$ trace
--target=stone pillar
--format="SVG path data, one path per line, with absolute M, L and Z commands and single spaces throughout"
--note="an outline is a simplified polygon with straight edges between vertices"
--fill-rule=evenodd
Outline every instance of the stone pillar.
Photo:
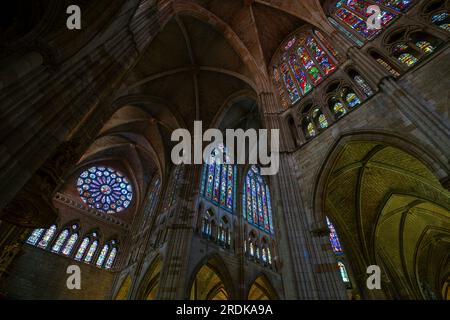
M 161 271 L 158 299 L 165 300 L 186 299 L 189 290 L 187 277 L 191 243 L 195 226 L 195 215 L 197 211 L 195 205 L 195 200 L 198 196 L 198 185 L 200 170 L 200 166 L 196 166 L 193 170 L 185 166 L 182 170 L 184 170 L 183 178 L 178 195 L 175 195 L 178 200 L 173 209 L 174 215 L 169 222 L 167 240 L 163 268 Z

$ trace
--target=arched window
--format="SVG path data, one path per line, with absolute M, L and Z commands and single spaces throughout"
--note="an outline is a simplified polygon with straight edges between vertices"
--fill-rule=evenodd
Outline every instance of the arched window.
M 105 244 L 102 249 L 97 259 L 96 266 L 98 267 L 102 267 L 105 260 L 108 252 L 109 250 L 109 245 L 107 244 Z
M 177 165 L 172 171 L 170 176 L 169 183 L 166 190 L 167 190 L 167 194 L 165 199 L 163 208 L 164 211 L 168 210 L 172 207 L 175 202 L 175 198 L 179 188 L 182 177 L 183 170 L 181 165 Z
M 63 255 L 69 256 L 71 253 L 78 239 L 78 235 L 77 233 L 73 233 L 70 237 L 63 249 L 62 252 Z
M 337 233 L 334 226 L 328 217 L 326 217 L 326 221 L 330 234 L 329 232 L 329 237 L 332 248 L 334 253 L 338 255 L 342 254 L 343 252 Z
M 45 249 L 46 249 L 49 243 L 50 243 L 54 236 L 56 231 L 56 225 L 52 225 L 49 229 L 47 229 L 44 235 L 38 244 L 38 247 Z
M 118 213 L 128 208 L 133 197 L 132 186 L 128 179 L 121 173 L 111 168 L 99 166 L 99 167 L 94 166 L 83 172 L 81 174 L 77 181 L 77 189 L 82 200 L 90 207 L 104 213 Z
M 273 78 L 276 86 L 280 94 L 281 99 L 284 106 L 295 103 L 310 92 L 313 88 L 323 81 L 325 78 L 336 70 L 337 64 L 336 52 L 333 48 L 320 33 L 313 32 L 313 29 L 294 36 L 281 48 L 285 49 L 280 54 L 279 63 L 273 67 Z
M 346 35 L 350 39 L 357 44 L 361 46 L 360 40 L 355 39 L 355 35 L 364 41 L 373 39 L 384 29 L 393 22 L 396 17 L 400 14 L 407 11 L 413 5 L 413 0 L 375 0 L 371 1 L 363 0 L 340 0 L 336 2 L 330 21 L 335 27 Z M 380 9 L 379 19 L 380 18 L 381 29 L 371 28 L 368 24 L 369 19 L 375 14 L 368 10 L 371 5 L 378 5 Z M 354 33 L 351 35 L 348 33 Z
M 85 237 L 79 247 L 75 256 L 75 260 L 80 261 L 81 261 L 88 246 L 90 242 L 90 238 L 89 237 Z
M 70 230 L 66 229 L 61 232 L 60 233 L 58 237 L 51 250 L 52 252 L 59 253 L 61 249 L 69 235 L 69 231 Z
M 355 70 L 351 69 L 347 72 L 349 76 L 367 98 L 371 97 L 374 94 L 372 89 L 365 79 L 357 72 Z
M 344 116 L 347 112 L 347 111 L 345 108 L 343 103 L 334 97 L 333 98 L 329 100 L 329 104 L 330 108 L 334 114 L 337 119 L 338 119 Z
M 322 130 L 328 128 L 329 125 L 327 120 L 325 116 L 320 109 L 315 109 L 312 114 L 313 119 L 316 126 L 320 130 Z
M 358 106 L 361 104 L 361 100 L 359 98 L 352 89 L 348 88 L 344 88 L 342 91 L 342 98 L 347 104 L 347 105 L 350 109 Z
M 201 180 L 200 193 L 201 196 L 210 201 L 231 212 L 235 210 L 235 196 L 236 174 L 236 166 L 229 164 L 229 159 L 226 148 L 222 145 L 212 151 L 212 152 L 208 163 L 204 164 Z
M 424 32 L 418 31 L 410 33 L 404 31 L 395 33 L 388 39 L 392 39 L 391 52 L 392 56 L 398 60 L 401 64 L 407 68 L 414 66 L 423 58 L 433 53 L 442 42 L 442 41 Z
M 107 269 L 111 269 L 114 264 L 117 255 L 118 249 L 115 247 L 114 246 L 111 250 L 105 265 L 106 270 Z M 115 244 L 114 242 L 113 244 Z
M 345 266 L 343 262 L 339 261 L 338 260 L 338 265 L 341 277 L 344 283 L 350 283 L 350 279 L 349 279 L 347 271 Z
M 440 28 L 449 32 L 450 32 L 450 16 L 448 12 L 447 11 L 443 11 L 432 15 L 431 20 L 433 24 L 434 24 Z
M 32 231 L 32 232 L 28 238 L 26 242 L 27 243 L 31 245 L 36 245 L 41 237 L 45 230 L 46 229 L 40 228 L 42 229 L 36 229 Z
M 247 174 L 245 179 L 243 197 L 243 216 L 249 223 L 270 234 L 273 234 L 272 212 L 269 188 L 264 179 L 260 174 L 260 170 L 256 165 L 252 165 Z
M 96 240 L 94 240 L 90 245 L 88 250 L 84 259 L 84 262 L 88 263 L 92 263 L 91 262 L 96 252 L 98 245 L 98 241 Z

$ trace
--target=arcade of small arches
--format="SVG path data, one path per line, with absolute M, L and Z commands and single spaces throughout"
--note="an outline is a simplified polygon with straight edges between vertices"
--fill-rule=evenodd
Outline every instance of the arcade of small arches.
M 103 13 L 98 17 L 85 16 L 90 31 L 99 32 L 100 47 L 84 34 L 74 41 L 55 29 L 53 13 L 58 1 L 50 0 L 36 12 L 47 16 L 39 23 L 29 16 L 34 32 L 13 23 L 0 35 L 8 41 L 0 59 L 10 59 L 18 78 L 1 86 L 7 121 L 5 159 L 18 159 L 0 170 L 5 191 L 0 198 L 0 298 L 134 299 L 249 300 L 297 299 L 449 299 L 450 187 L 448 90 L 450 0 L 322 0 L 286 1 L 194 0 L 131 0 L 125 2 L 81 1 L 92 12 Z M 274 176 L 261 176 L 261 165 L 232 165 L 224 163 L 229 152 L 225 144 L 212 152 L 209 163 L 201 165 L 173 165 L 171 133 L 180 127 L 193 131 L 193 122 L 201 120 L 204 128 L 231 129 L 280 129 L 280 171 Z M 65 267 L 76 263 L 88 279 L 81 292 L 65 290 Z M 368 265 L 379 265 L 382 272 L 382 290 L 369 290 L 366 285 Z M 374 4 L 381 8 L 381 30 L 373 30 L 367 27 L 367 7 Z M 54 47 L 29 49 L 32 37 L 65 48 L 55 53 Z M 29 114 L 32 130 L 23 130 L 22 115 Z M 32 49 L 26 61 L 16 60 L 17 53 Z M 44 89 L 37 80 L 52 79 Z

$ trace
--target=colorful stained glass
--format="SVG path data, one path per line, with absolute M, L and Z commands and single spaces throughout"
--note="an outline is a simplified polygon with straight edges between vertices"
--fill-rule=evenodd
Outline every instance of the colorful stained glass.
M 360 40 L 352 33 L 339 24 L 336 20 L 331 17 L 328 18 L 332 25 L 345 35 L 358 46 L 361 47 L 364 45 L 364 44 L 365 43 Z
M 367 39 L 371 39 L 380 33 L 381 29 L 372 29 L 368 28 L 366 20 L 373 15 L 368 9 L 373 4 L 362 0 L 347 0 L 339 4 L 335 13 L 336 17 L 349 27 L 354 30 L 364 38 Z M 380 18 L 382 27 L 385 27 L 391 23 L 395 19 L 397 15 L 388 11 L 381 9 L 379 18 Z
M 406 52 L 404 53 L 403 53 L 398 56 L 398 60 L 407 66 L 410 67 L 414 66 L 418 61 L 418 59 L 411 54 Z
M 312 53 L 313 57 L 317 61 L 323 72 L 327 75 L 331 73 L 335 70 L 336 67 L 324 51 L 318 44 L 316 40 L 311 36 L 309 36 L 306 40 L 306 45 Z
M 117 253 L 117 248 L 113 247 L 111 251 L 107 260 L 105 266 L 106 269 L 110 269 L 114 263 Z
M 352 108 L 353 108 L 361 104 L 361 102 L 360 100 L 355 93 L 351 92 L 347 94 L 345 99 L 346 99 L 347 102 L 349 107 Z
M 342 102 L 336 102 L 333 107 L 333 111 L 337 118 L 339 118 L 345 115 L 347 112 Z
M 325 116 L 321 111 L 320 109 L 315 109 L 313 112 L 313 117 L 318 124 L 320 129 L 324 129 L 328 128 L 329 125 L 327 120 Z
M 423 52 L 426 54 L 430 54 L 433 53 L 436 48 L 427 41 L 418 41 L 417 43 L 416 41 L 416 46 Z
M 338 265 L 341 277 L 344 283 L 349 283 L 350 281 L 345 265 L 340 261 L 339 260 Z
M 314 85 L 315 85 L 319 84 L 322 80 L 323 79 L 321 73 L 317 67 L 314 63 L 306 49 L 303 47 L 299 47 L 297 53 L 300 58 L 301 63 L 302 62 L 303 66 L 309 75 L 310 78 Z
M 64 247 L 62 251 L 62 254 L 68 256 L 71 254 L 72 250 L 78 239 L 78 235 L 79 234 L 76 233 L 72 234 L 67 242 Z
M 300 98 L 299 92 L 298 91 L 295 85 L 294 80 L 291 75 L 289 71 L 289 69 L 286 63 L 284 63 L 281 68 L 283 80 L 290 99 L 292 104 L 293 103 L 297 102 Z
M 66 230 L 63 230 L 58 237 L 51 250 L 56 253 L 59 253 L 69 234 L 69 232 L 66 228 Z
M 282 62 L 279 67 L 273 67 L 273 77 L 281 98 L 283 106 L 285 105 L 284 100 L 285 95 L 289 96 L 290 103 L 294 104 L 313 89 L 314 86 L 319 84 L 325 77 L 335 71 L 336 66 L 331 56 L 337 57 L 337 53 L 331 45 L 326 40 L 320 32 L 309 31 L 308 34 L 301 37 L 296 37 L 294 42 L 292 39 L 285 47 L 285 51 L 281 58 Z M 284 85 L 284 89 L 280 85 L 281 81 Z
M 109 246 L 106 244 L 105 244 L 102 249 L 97 259 L 96 266 L 98 267 L 102 267 L 103 263 L 106 258 L 106 256 L 109 250 Z
M 254 165 L 248 170 L 244 185 L 244 193 L 243 198 L 246 199 L 242 209 L 244 218 L 251 224 L 268 233 L 274 234 L 273 233 L 272 214 L 269 191 L 268 187 L 261 175 L 258 167 Z
M 412 5 L 413 4 L 413 0 L 372 0 L 378 4 L 386 6 L 399 12 L 406 12 Z
M 326 218 L 326 222 L 330 233 L 329 236 L 330 242 L 332 246 L 333 252 L 336 254 L 342 254 L 343 252 L 337 233 L 334 226 L 331 222 L 327 216 Z
M 267 248 L 267 253 L 268 263 L 271 264 L 272 264 L 272 260 L 270 248 Z
M 371 88 L 366 81 L 366 80 L 359 75 L 355 75 L 353 79 L 359 87 L 364 93 L 367 97 L 371 97 L 373 94 L 373 92 Z
M 28 238 L 26 242 L 27 243 L 31 245 L 36 245 L 36 244 L 39 240 L 43 233 L 44 233 L 45 229 L 41 228 L 42 229 L 37 229 L 33 230 L 33 231 Z
M 235 175 L 236 168 L 234 165 L 228 164 L 230 159 L 228 157 L 226 148 L 222 145 L 213 151 L 208 162 L 204 166 L 204 174 L 202 175 L 201 188 L 201 196 L 217 204 L 221 207 L 230 211 L 234 210 L 235 206 Z
M 448 12 L 439 12 L 441 13 L 434 14 L 431 19 L 433 23 L 434 24 L 440 28 L 449 32 L 450 32 L 450 16 Z
M 118 213 L 128 208 L 133 197 L 132 186 L 125 176 L 112 168 L 99 166 L 98 168 L 94 166 L 83 172 L 81 174 L 77 182 L 77 188 L 81 198 L 88 206 L 104 213 Z
M 84 252 L 85 252 L 87 247 L 90 242 L 90 240 L 87 236 L 86 238 L 84 238 L 78 249 L 78 250 L 75 256 L 75 260 L 79 261 L 83 258 Z
M 38 247 L 45 249 L 48 245 L 49 243 L 52 239 L 56 231 L 56 225 L 52 225 L 45 233 L 41 240 L 39 242 Z
M 86 255 L 84 259 L 84 262 L 89 263 L 91 262 L 96 251 L 98 245 L 98 241 L 96 240 L 94 240 L 91 244 Z
M 312 88 L 312 85 L 308 82 L 307 77 L 305 73 L 298 62 L 297 58 L 295 54 L 292 54 L 290 57 L 289 62 L 294 74 L 297 81 L 297 83 L 301 90 L 302 95 L 306 95 Z
M 310 122 L 309 122 L 306 128 L 308 137 L 310 138 L 316 136 L 316 131 L 314 125 Z

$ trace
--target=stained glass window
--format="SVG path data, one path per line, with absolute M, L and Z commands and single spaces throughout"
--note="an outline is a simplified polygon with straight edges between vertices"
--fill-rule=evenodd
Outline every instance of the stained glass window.
M 280 94 L 283 105 L 284 97 L 288 96 L 291 104 L 295 103 L 308 93 L 317 85 L 323 81 L 325 77 L 329 75 L 335 71 L 337 66 L 335 61 L 337 61 L 336 57 L 337 53 L 321 34 L 309 30 L 306 34 L 292 38 L 284 48 L 279 66 L 274 66 L 273 71 L 276 86 Z M 282 82 L 283 87 L 279 86 Z
M 418 59 L 410 53 L 410 49 L 408 45 L 401 43 L 402 44 L 397 44 L 393 49 L 393 53 L 397 56 L 398 60 L 407 66 L 410 67 L 414 65 L 418 62 Z
M 440 28 L 450 32 L 450 16 L 448 12 L 442 12 L 440 13 L 434 14 L 431 19 L 433 23 L 434 24 Z
M 110 269 L 114 263 L 117 253 L 117 248 L 113 247 L 111 251 L 106 262 L 105 267 L 106 269 Z
M 423 52 L 426 54 L 430 54 L 433 53 L 436 48 L 432 45 L 431 44 L 430 42 L 426 41 L 418 41 L 417 43 L 416 41 L 416 46 Z
M 96 251 L 98 245 L 98 241 L 96 240 L 94 240 L 91 244 L 86 255 L 84 259 L 84 262 L 89 263 L 91 262 Z
M 307 133 L 308 137 L 312 137 L 316 136 L 316 131 L 314 126 L 310 121 L 307 126 Z
M 321 111 L 320 109 L 315 109 L 313 112 L 313 117 L 317 122 L 320 129 L 324 129 L 328 128 L 329 125 L 327 120 L 325 116 Z
M 32 245 L 36 245 L 36 244 L 39 240 L 43 233 L 44 233 L 45 229 L 41 228 L 42 229 L 37 229 L 33 230 L 33 231 L 28 238 L 26 242 L 27 243 Z
M 81 261 L 88 245 L 89 245 L 90 241 L 91 240 L 87 237 L 85 237 L 79 247 L 75 257 L 75 260 Z
M 349 283 L 350 281 L 345 265 L 340 261 L 339 260 L 338 265 L 339 269 L 342 279 L 344 283 Z
M 97 259 L 96 266 L 100 267 L 102 266 L 107 254 L 109 250 L 109 246 L 107 244 L 105 245 L 104 245 Z
M 347 112 L 342 102 L 338 101 L 334 103 L 333 107 L 333 111 L 337 118 L 339 118 L 345 115 Z
M 69 231 L 66 229 L 61 232 L 58 237 L 52 248 L 52 251 L 56 253 L 59 253 L 69 234 Z
M 359 75 L 355 75 L 353 78 L 356 83 L 359 87 L 364 93 L 367 97 L 371 97 L 373 94 L 373 92 L 371 88 L 366 81 L 366 80 Z
M 406 11 L 412 6 L 413 2 L 413 0 L 372 0 L 378 4 L 383 5 L 387 7 L 395 10 L 399 12 Z
M 235 196 L 236 174 L 236 166 L 229 164 L 229 159 L 226 148 L 222 145 L 212 151 L 209 161 L 203 167 L 201 182 L 200 195 L 210 201 L 229 211 L 233 211 L 235 208 Z
M 247 200 L 247 205 L 243 207 L 243 216 L 247 221 L 268 233 L 273 234 L 272 210 L 270 200 L 270 194 L 268 186 L 260 173 L 260 170 L 257 166 L 253 165 L 249 170 L 246 177 L 244 185 L 244 196 Z
M 67 256 L 71 254 L 72 250 L 78 239 L 78 235 L 79 234 L 76 233 L 72 234 L 64 247 L 62 251 L 62 255 L 63 254 Z
M 56 231 L 56 225 L 52 225 L 45 233 L 41 240 L 39 242 L 38 247 L 45 249 L 48 245 L 49 243 L 52 239 Z
M 347 104 L 348 102 L 349 107 L 353 108 L 361 104 L 361 102 L 359 98 L 357 97 L 355 93 L 351 92 L 347 94 L 345 100 L 346 98 Z
M 95 166 L 81 173 L 81 174 L 77 181 L 77 189 L 82 200 L 90 207 L 104 213 L 118 213 L 128 208 L 133 197 L 132 187 L 130 182 L 123 174 L 109 167 Z
M 368 1 L 362 0 L 342 0 L 337 2 L 335 14 L 336 18 L 349 28 L 353 30 L 358 34 L 365 39 L 373 39 L 376 35 L 380 33 L 383 28 L 389 25 L 397 16 L 397 14 L 381 8 L 380 15 L 382 29 L 374 29 L 369 28 L 366 21 L 371 17 L 373 13 L 368 12 L 368 8 L 373 4 Z
M 333 252 L 338 255 L 343 253 L 343 249 L 342 248 L 336 231 L 334 226 L 331 222 L 327 216 L 326 219 L 326 220 L 328 228 L 330 233 L 329 236 L 330 242 L 332 246 Z

